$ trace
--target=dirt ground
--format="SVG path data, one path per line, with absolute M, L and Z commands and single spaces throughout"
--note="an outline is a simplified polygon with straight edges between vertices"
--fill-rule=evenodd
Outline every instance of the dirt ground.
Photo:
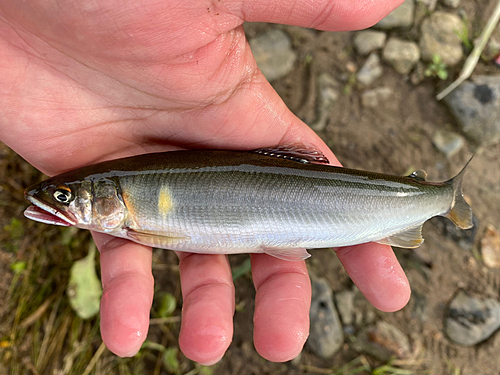
M 500 332 L 475 347 L 463 347 L 450 342 L 443 333 L 443 319 L 446 306 L 456 291 L 462 289 L 485 296 L 499 298 L 500 270 L 487 268 L 478 255 L 479 240 L 488 223 L 500 228 L 500 144 L 483 149 L 476 149 L 466 146 L 450 160 L 436 150 L 432 143 L 432 138 L 437 129 L 454 129 L 455 121 L 444 104 L 436 101 L 435 94 L 445 85 L 436 78 L 427 78 L 416 86 L 411 83 L 409 77 L 397 73 L 384 64 L 384 75 L 373 86 L 389 86 L 395 95 L 376 108 L 363 108 L 360 97 L 363 89 L 355 84 L 345 91 L 350 63 L 359 68 L 364 60 L 352 50 L 352 33 L 330 33 L 284 26 L 254 24 L 246 28 L 249 36 L 257 35 L 270 27 L 277 27 L 291 35 L 294 50 L 299 54 L 293 72 L 272 84 L 291 110 L 306 122 L 312 123 L 316 117 L 317 77 L 326 71 L 338 80 L 341 94 L 324 130 L 319 133 L 345 167 L 356 168 L 402 175 L 410 169 L 424 168 L 433 182 L 449 179 L 462 168 L 473 153 L 477 153 L 465 176 L 464 190 L 479 221 L 478 233 L 473 248 L 464 249 L 443 233 L 441 222 L 435 218 L 425 225 L 423 235 L 426 241 L 418 251 L 395 249 L 412 286 L 412 297 L 408 306 L 396 313 L 382 313 L 366 304 L 366 310 L 373 311 L 375 318 L 389 322 L 408 335 L 415 353 L 415 360 L 406 373 L 449 374 L 498 374 L 500 366 Z M 215 374 L 275 374 L 334 373 L 323 369 L 337 368 L 361 356 L 351 346 L 349 336 L 340 351 L 328 360 L 318 358 L 305 349 L 298 361 L 282 364 L 268 362 L 257 354 L 252 343 L 252 318 L 254 303 L 254 291 L 250 276 L 246 274 L 236 280 L 236 305 L 234 339 L 225 357 L 211 370 Z M 9 174 L 0 177 L 0 232 L 16 218 L 24 224 L 22 188 L 41 177 L 2 145 L 0 149 L 0 173 Z M 60 232 L 49 231 L 41 224 L 32 223 L 23 233 L 24 251 L 14 251 L 5 245 L 8 237 L 4 232 L 0 237 L 0 292 L 7 292 L 15 276 L 9 265 L 23 257 L 28 258 L 28 245 L 40 242 L 57 238 Z M 332 251 L 313 251 L 307 265 L 315 275 L 326 278 L 336 293 L 353 285 Z M 157 290 L 169 291 L 180 300 L 180 291 L 175 256 L 172 252 L 156 251 L 154 269 Z M 29 359 L 33 350 L 29 345 L 25 348 L 19 348 L 10 354 L 0 345 L 0 373 L 30 373 Z M 478 34 L 491 6 L 473 1 L 462 0 L 474 36 Z M 179 324 L 172 324 L 167 327 L 153 326 L 148 339 L 166 346 L 176 346 Z M 9 315 L 16 308 L 8 303 L 0 305 L 0 344 L 10 339 L 13 318 Z M 500 70 L 486 62 L 480 62 L 475 73 L 499 74 Z M 196 371 L 196 367 L 179 354 L 180 372 Z M 416 26 L 409 30 L 394 33 L 411 40 L 417 40 L 418 30 Z M 158 358 L 145 355 L 143 368 L 158 368 Z M 246 255 L 231 257 L 232 265 L 237 266 L 246 260 Z M 71 255 L 61 251 L 61 256 L 77 259 L 85 254 L 84 249 Z M 95 353 L 99 345 L 97 341 L 91 344 L 91 353 Z M 57 260 L 47 260 L 44 266 L 53 267 Z M 450 77 L 454 78 L 460 68 L 450 70 Z M 308 55 L 313 57 L 308 64 L 302 63 Z M 12 358 L 18 358 L 20 365 L 12 365 Z M 368 356 L 368 360 L 376 366 L 377 362 Z M 43 319 L 53 310 L 49 307 Z M 169 373 L 164 369 L 157 373 Z

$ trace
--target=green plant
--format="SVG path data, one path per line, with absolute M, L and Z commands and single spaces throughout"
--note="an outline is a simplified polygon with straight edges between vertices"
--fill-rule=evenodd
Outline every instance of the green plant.
M 443 62 L 441 57 L 437 54 L 434 54 L 432 58 L 432 62 L 430 63 L 425 71 L 425 75 L 428 76 L 435 76 L 441 79 L 442 80 L 446 80 L 448 76 L 447 65 Z

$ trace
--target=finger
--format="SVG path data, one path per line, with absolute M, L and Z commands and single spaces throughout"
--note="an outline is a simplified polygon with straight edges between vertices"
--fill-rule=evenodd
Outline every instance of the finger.
M 311 286 L 306 266 L 304 261 L 292 262 L 282 260 L 263 254 L 251 254 L 253 280 L 256 290 L 254 318 L 254 344 L 256 349 L 261 356 L 271 361 L 282 362 L 293 359 L 300 353 L 309 334 L 309 311 L 311 299 Z
M 133 356 L 138 352 L 148 333 L 150 312 L 153 298 L 153 291 L 154 283 L 151 266 L 152 262 L 152 249 L 124 239 L 109 236 L 104 234 L 93 232 L 93 237 L 101 253 L 100 259 L 101 265 L 101 275 L 103 287 L 103 293 L 101 301 L 101 334 L 104 342 L 110 351 L 121 357 L 128 357 Z
M 221 255 L 210 255 L 183 253 L 179 253 L 180 263 L 180 273 L 183 298 L 182 321 L 179 339 L 179 345 L 184 355 L 197 362 L 206 365 L 213 365 L 221 359 L 231 342 L 233 333 L 234 293 L 231 271 L 227 256 Z
M 352 30 L 367 28 L 373 25 L 401 4 L 404 0 L 327 0 L 309 1 L 265 0 L 258 0 L 254 1 L 241 1 L 240 18 L 250 22 L 266 22 L 286 24 L 331 31 Z
M 390 246 L 373 243 L 368 243 L 359 245 L 337 249 L 337 255 L 353 281 L 370 303 L 380 310 L 388 312 L 396 311 L 404 307 L 409 300 L 411 293 L 409 283 L 405 274 L 396 258 L 395 254 Z

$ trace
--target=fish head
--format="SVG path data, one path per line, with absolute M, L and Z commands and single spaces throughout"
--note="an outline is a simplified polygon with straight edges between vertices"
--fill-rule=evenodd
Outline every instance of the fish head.
M 32 204 L 25 210 L 24 214 L 27 218 L 44 223 L 65 226 L 75 226 L 80 228 L 105 232 L 110 232 L 123 225 L 126 215 L 126 208 L 119 194 L 119 190 L 114 181 L 107 179 L 92 180 L 86 179 L 68 182 L 55 177 L 26 189 L 25 196 Z

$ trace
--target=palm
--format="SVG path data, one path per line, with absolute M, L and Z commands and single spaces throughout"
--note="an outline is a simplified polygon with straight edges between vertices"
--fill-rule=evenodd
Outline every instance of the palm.
M 335 162 L 333 155 L 311 130 L 289 111 L 258 70 L 241 28 L 242 20 L 280 22 L 327 29 L 368 26 L 394 7 L 401 0 L 360 1 L 354 5 L 349 1 L 323 2 L 324 11 L 310 2 L 297 4 L 311 9 L 305 12 L 290 12 L 289 2 L 258 1 L 250 2 L 153 1 L 121 2 L 110 0 L 106 2 L 59 2 L 55 5 L 14 1 L 0 6 L 0 138 L 35 166 L 50 175 L 100 160 L 178 147 L 191 148 L 254 148 L 281 143 L 306 143 L 319 148 Z M 101 307 L 102 335 L 109 348 L 119 355 L 134 355 L 146 335 L 152 297 L 151 250 L 143 246 L 97 234 L 95 238 L 101 251 L 102 278 L 105 289 Z M 304 262 L 285 262 L 262 255 L 252 256 L 253 276 L 257 291 L 255 314 L 255 346 L 262 355 L 271 360 L 287 360 L 298 354 L 307 336 L 310 287 Z M 184 300 L 180 345 L 187 356 L 204 364 L 219 360 L 231 341 L 234 294 L 228 260 L 222 256 L 179 255 Z M 371 302 L 382 310 L 396 310 L 407 302 L 409 290 L 405 277 L 389 247 L 369 244 L 337 252 L 353 279 Z

